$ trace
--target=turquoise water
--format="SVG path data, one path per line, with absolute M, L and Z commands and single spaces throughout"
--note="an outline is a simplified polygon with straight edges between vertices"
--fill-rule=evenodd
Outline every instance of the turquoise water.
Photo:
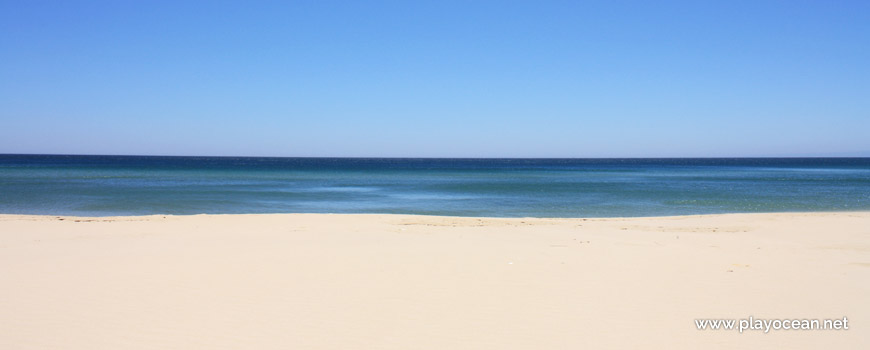
M 870 158 L 752 159 L 405 159 L 177 157 L 7 155 L 0 155 L 0 213 L 103 216 L 114 215 L 224 213 L 388 213 L 471 216 L 516 217 L 585 217 L 648 216 L 746 212 L 819 211 L 870 210 Z

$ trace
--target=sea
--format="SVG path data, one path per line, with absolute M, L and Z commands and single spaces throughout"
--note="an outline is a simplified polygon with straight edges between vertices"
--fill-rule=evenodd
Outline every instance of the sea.
M 0 155 L 0 214 L 24 214 L 102 216 L 166 214 L 307 213 L 377 213 L 497 217 L 624 217 L 730 213 L 855 211 L 870 210 L 870 158 L 699 158 L 641 159 L 490 159 L 199 157 L 61 155 Z

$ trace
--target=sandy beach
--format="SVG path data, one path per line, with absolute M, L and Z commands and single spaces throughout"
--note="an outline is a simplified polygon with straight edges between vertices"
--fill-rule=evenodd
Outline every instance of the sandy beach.
M 830 213 L 737 214 L 647 218 L 579 219 L 508 219 L 381 215 L 300 214 L 161 216 L 81 218 L 77 217 L 0 215 L 0 349 L 577 349 L 581 348 L 640 349 L 767 349 L 870 348 L 870 212 Z M 849 330 L 781 330 L 775 331 L 697 330 L 695 319 L 742 319 L 751 316 L 760 319 L 848 319 Z

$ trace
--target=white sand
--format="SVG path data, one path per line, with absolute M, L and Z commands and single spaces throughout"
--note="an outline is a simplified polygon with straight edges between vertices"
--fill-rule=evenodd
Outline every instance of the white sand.
M 385 215 L 224 215 L 88 218 L 0 215 L 0 349 L 595 349 L 774 349 L 870 349 L 870 212 L 800 214 L 749 214 L 623 219 L 491 219 Z M 744 318 L 751 315 L 757 318 L 848 318 L 850 330 L 826 331 L 697 331 L 695 318 Z

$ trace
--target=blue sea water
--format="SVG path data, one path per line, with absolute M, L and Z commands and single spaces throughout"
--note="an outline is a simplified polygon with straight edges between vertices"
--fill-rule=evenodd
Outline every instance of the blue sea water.
M 870 158 L 628 159 L 403 159 L 381 158 L 298 158 L 0 155 L 0 213 L 101 216 L 114 215 L 225 213 L 387 213 L 505 217 L 595 217 L 675 215 L 742 212 L 837 211 L 870 210 Z

